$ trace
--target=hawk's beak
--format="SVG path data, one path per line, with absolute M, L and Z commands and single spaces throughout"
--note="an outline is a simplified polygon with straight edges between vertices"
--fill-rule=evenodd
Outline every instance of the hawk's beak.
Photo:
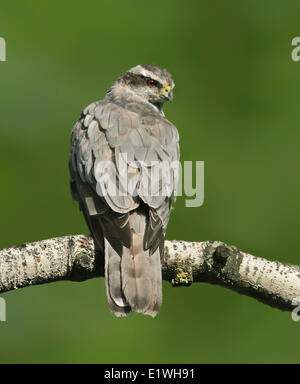
M 162 98 L 171 102 L 173 99 L 173 91 L 171 86 L 166 86 L 168 87 L 165 87 L 163 91 L 161 93 Z

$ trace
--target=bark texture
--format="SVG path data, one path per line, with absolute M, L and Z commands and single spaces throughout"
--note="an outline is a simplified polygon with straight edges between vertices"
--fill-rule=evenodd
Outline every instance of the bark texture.
M 300 270 L 298 266 L 290 265 L 253 256 L 234 247 L 218 241 L 193 242 L 175 241 L 165 241 L 165 253 L 162 265 L 163 279 L 169 281 L 174 287 L 188 286 L 196 282 L 204 282 L 220 285 L 255 298 L 264 303 L 282 310 L 292 310 L 300 298 Z M 96 277 L 104 276 L 104 264 L 103 255 L 95 252 L 93 239 L 89 236 L 81 235 L 70 235 L 21 245 L 0 250 L 0 293 L 36 284 L 42 284 L 62 280 L 81 281 Z

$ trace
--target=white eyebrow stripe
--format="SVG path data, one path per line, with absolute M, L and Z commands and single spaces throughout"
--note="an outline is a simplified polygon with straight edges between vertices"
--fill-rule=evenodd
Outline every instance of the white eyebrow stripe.
M 163 85 L 164 85 L 164 81 L 158 77 L 152 72 L 146 69 L 140 65 L 134 67 L 129 70 L 129 72 L 136 74 L 140 74 L 144 76 L 144 77 L 148 77 L 152 79 L 157 81 Z

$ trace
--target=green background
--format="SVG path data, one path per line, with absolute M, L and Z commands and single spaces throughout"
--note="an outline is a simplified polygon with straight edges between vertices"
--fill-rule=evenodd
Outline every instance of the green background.
M 184 198 L 178 199 L 168 227 L 167 239 L 202 240 L 221 240 L 258 256 L 299 265 L 299 99 L 300 63 L 291 60 L 291 40 L 300 34 L 299 15 L 300 1 L 190 1 L 58 1 L 2 0 L 0 7 L 0 35 L 7 41 L 7 62 L 0 62 L 0 164 L 1 178 L 0 201 L 0 248 L 67 234 L 88 233 L 81 215 L 69 194 L 68 156 L 70 130 L 85 106 L 103 96 L 116 77 L 129 68 L 140 63 L 152 63 L 168 68 L 176 82 L 174 102 L 165 108 L 166 115 L 178 128 L 181 139 L 181 160 L 205 160 L 205 203 L 200 208 L 184 208 Z M 206 284 L 195 284 L 189 288 L 174 289 L 164 282 L 164 303 L 159 316 L 155 319 L 134 313 L 124 319 L 117 319 L 108 309 L 103 278 L 81 283 L 61 282 L 27 288 L 0 295 L 7 301 L 7 321 L 0 323 L 0 363 L 6 363 L 250 363 L 300 363 L 300 322 L 293 322 L 289 313 L 270 308 L 261 303 L 223 288 Z

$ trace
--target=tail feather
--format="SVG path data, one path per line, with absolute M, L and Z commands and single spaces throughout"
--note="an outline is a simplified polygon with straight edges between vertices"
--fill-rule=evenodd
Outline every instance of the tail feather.
M 125 316 L 129 313 L 131 309 L 126 300 L 122 292 L 121 285 L 121 257 L 117 253 L 111 246 L 109 242 L 105 238 L 105 277 L 107 297 L 110 308 L 117 316 Z
M 153 298 L 151 306 L 149 308 L 149 313 L 153 316 L 155 316 L 159 311 L 161 307 L 162 303 L 162 280 L 161 261 L 160 250 L 159 248 L 151 255 L 150 260 L 150 267 L 151 273 L 153 277 Z
M 159 249 L 151 256 L 149 250 L 143 250 L 143 237 L 133 232 L 133 247 L 122 255 L 121 267 L 122 275 L 122 287 L 125 298 L 134 311 L 152 315 L 153 316 L 158 312 L 160 305 L 157 305 L 158 298 L 161 297 L 161 283 L 159 284 L 160 279 L 156 277 L 161 275 L 161 270 L 159 253 Z
M 105 241 L 105 264 L 106 286 L 108 300 L 111 310 L 118 316 L 126 315 L 131 310 L 154 316 L 159 312 L 162 301 L 162 279 L 160 251 L 158 247 L 152 255 L 150 250 L 144 250 L 144 236 L 146 224 L 145 216 L 133 214 L 131 218 L 131 231 L 132 235 L 130 248 L 123 246 L 120 255 L 112 247 L 106 238 Z

